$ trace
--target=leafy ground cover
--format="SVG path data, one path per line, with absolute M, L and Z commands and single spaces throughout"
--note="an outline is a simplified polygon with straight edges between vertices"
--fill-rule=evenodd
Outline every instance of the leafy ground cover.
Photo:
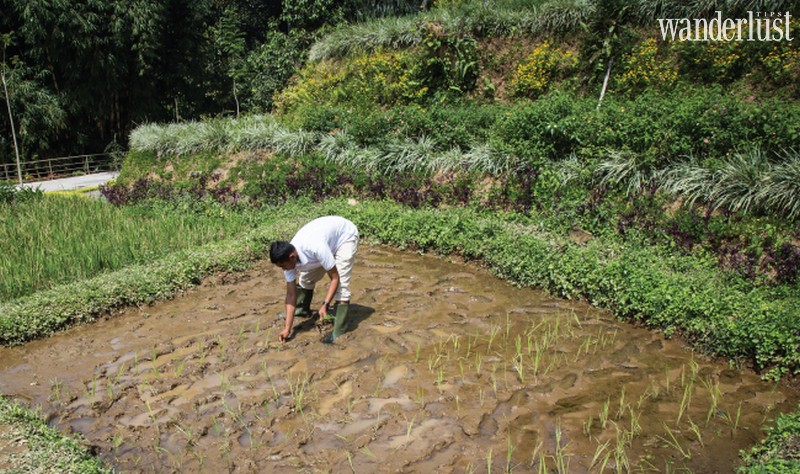
M 74 439 L 64 435 L 49 426 L 39 414 L 12 402 L 7 397 L 0 395 L 0 468 L 4 472 L 12 473 L 33 472 L 53 472 L 75 474 L 102 474 L 114 472 L 113 470 L 93 456 L 87 448 Z

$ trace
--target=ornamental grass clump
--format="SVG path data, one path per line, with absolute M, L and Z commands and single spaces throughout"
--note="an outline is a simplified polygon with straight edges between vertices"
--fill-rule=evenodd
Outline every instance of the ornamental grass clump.
M 691 158 L 660 171 L 664 190 L 682 198 L 685 204 L 690 206 L 698 202 L 710 205 L 714 209 L 721 209 L 732 212 L 755 213 L 776 213 L 795 220 L 800 214 L 800 155 L 794 150 L 787 150 L 777 153 L 771 153 L 757 147 L 745 152 L 737 152 L 723 159 L 716 169 L 701 164 L 696 160 Z

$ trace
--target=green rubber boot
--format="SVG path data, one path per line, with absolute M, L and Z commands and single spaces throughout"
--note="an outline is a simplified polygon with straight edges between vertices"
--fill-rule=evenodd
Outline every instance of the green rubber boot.
M 326 338 L 324 342 L 331 343 L 337 338 L 346 332 L 348 319 L 349 308 L 349 304 L 338 303 L 335 308 L 334 324 L 332 333 Z
M 314 290 L 312 289 L 305 289 L 298 286 L 297 289 L 296 306 L 294 314 L 296 316 L 308 317 L 311 316 L 310 304 L 312 303 Z

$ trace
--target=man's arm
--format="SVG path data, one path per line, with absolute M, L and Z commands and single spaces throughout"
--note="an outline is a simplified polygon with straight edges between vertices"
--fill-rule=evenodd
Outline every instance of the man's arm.
M 327 312 L 327 304 L 325 303 L 330 303 L 334 297 L 338 288 L 340 280 L 340 277 L 336 265 L 326 272 L 330 278 L 330 282 L 328 288 L 323 304 L 319 311 L 320 316 L 320 320 L 326 316 Z
M 279 335 L 279 340 L 284 343 L 289 337 L 291 333 L 293 324 L 294 314 L 296 306 L 296 281 L 287 282 L 287 288 L 285 301 L 286 311 L 285 325 L 283 330 Z

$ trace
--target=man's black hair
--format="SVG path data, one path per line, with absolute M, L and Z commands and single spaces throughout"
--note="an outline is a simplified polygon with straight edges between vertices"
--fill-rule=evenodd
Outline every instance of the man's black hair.
M 274 264 L 282 263 L 289 260 L 289 256 L 296 248 L 290 243 L 286 241 L 276 241 L 271 244 L 270 251 L 270 261 Z

